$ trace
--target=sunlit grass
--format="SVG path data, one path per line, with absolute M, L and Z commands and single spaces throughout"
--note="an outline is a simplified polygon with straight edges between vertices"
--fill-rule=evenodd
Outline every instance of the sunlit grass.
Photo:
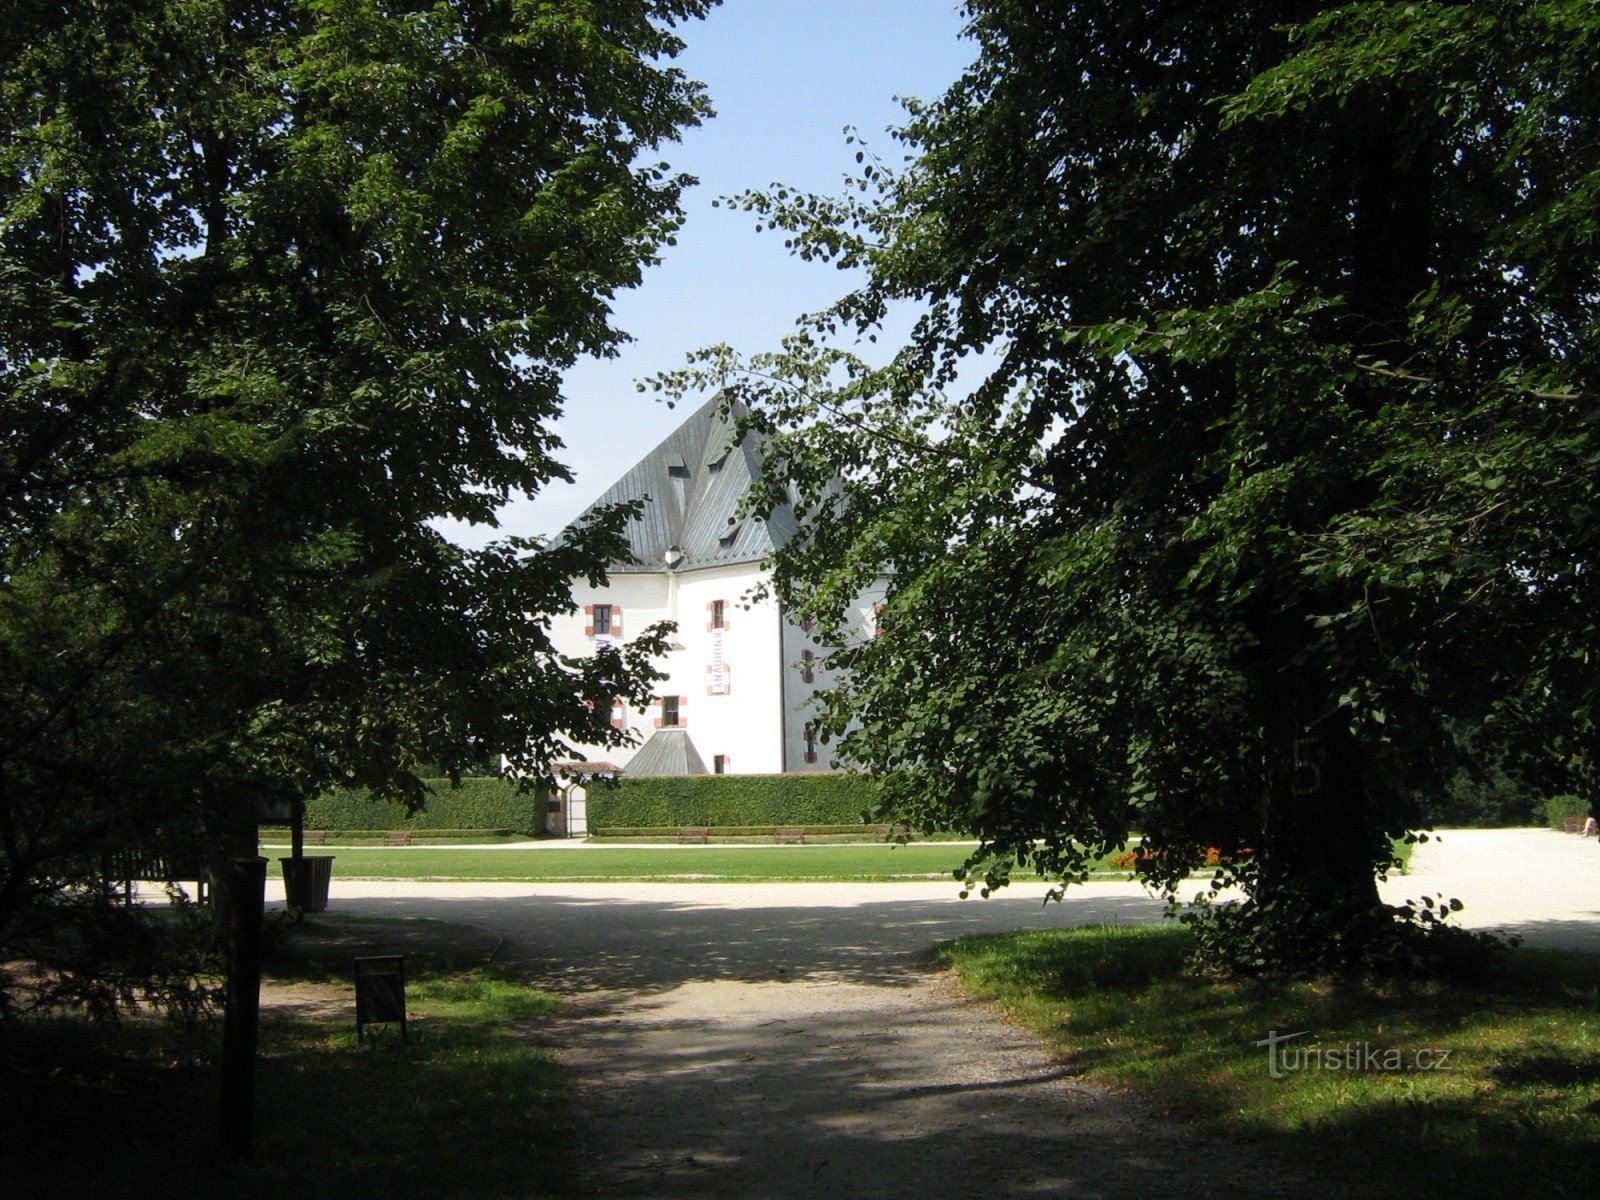
M 555 850 L 470 850 L 438 848 L 337 847 L 333 878 L 501 881 L 515 882 L 708 881 L 883 881 L 951 879 L 970 848 L 945 842 L 907 845 L 866 844 L 782 846 L 598 847 Z M 1128 878 L 1128 873 L 1104 861 L 1098 865 L 1106 878 Z M 1020 870 L 1016 879 L 1037 878 Z
M 395 879 L 529 882 L 723 881 L 750 882 L 812 881 L 873 882 L 949 879 L 966 858 L 971 845 L 932 842 L 901 845 L 879 843 L 662 847 L 609 845 L 556 849 L 465 849 L 446 847 L 317 847 L 316 853 L 333 855 L 335 879 Z M 1097 861 L 1091 869 L 1097 879 L 1127 880 L 1132 876 L 1113 854 Z M 1013 877 L 1020 881 L 1039 878 L 1029 870 L 1018 870 Z M 1402 861 L 1410 858 L 1411 846 L 1395 843 Z
M 1600 958 L 1518 950 L 1505 980 L 1478 988 L 1264 980 L 1218 983 L 1182 974 L 1188 934 L 1174 927 L 1065 930 L 961 940 L 941 951 L 977 993 L 994 998 L 1050 1040 L 1086 1074 L 1112 1086 L 1133 1088 L 1163 1111 L 1223 1131 L 1281 1143 L 1290 1154 L 1314 1156 L 1329 1172 L 1382 1183 L 1381 1195 L 1402 1197 L 1496 1196 L 1527 1189 L 1548 1196 L 1588 1196 L 1596 1193 L 1595 1145 L 1600 1144 Z M 1269 1074 L 1268 1049 L 1256 1045 L 1270 1034 L 1307 1033 L 1280 1046 L 1280 1079 Z
M 948 879 L 966 855 L 960 846 L 936 845 L 860 845 L 650 848 L 605 847 L 568 850 L 499 850 L 338 848 L 334 867 L 335 878 L 442 879 L 527 882 L 719 880 L 758 881 Z

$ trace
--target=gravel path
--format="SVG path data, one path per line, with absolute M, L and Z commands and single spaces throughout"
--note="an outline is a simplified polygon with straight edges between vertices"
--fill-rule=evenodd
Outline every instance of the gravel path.
M 501 953 L 573 1000 L 573 1017 L 556 1026 L 554 1048 L 576 1081 L 579 1195 L 764 1200 L 832 1193 L 853 1197 L 915 1195 L 924 1200 L 1065 1195 L 1110 1200 L 1168 1194 L 1312 1198 L 1328 1194 L 1296 1167 L 1250 1147 L 1204 1140 L 1154 1118 L 1132 1099 L 1085 1085 L 1027 1034 L 964 995 L 930 962 L 929 946 L 967 932 L 1158 920 L 1161 906 L 1130 884 L 1087 884 L 1061 905 L 1041 905 L 1042 888 L 1019 886 L 997 899 L 960 901 L 949 884 L 557 885 L 378 883 L 334 880 L 333 907 L 343 913 L 432 917 L 480 926 L 505 938 Z M 1441 893 L 1467 900 L 1467 924 L 1512 929 L 1531 943 L 1600 949 L 1600 850 L 1591 842 L 1543 831 L 1473 832 L 1420 848 L 1410 877 L 1390 882 L 1388 897 Z

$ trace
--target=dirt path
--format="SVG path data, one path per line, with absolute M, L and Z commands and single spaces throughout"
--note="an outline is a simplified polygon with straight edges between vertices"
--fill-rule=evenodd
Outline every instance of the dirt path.
M 370 915 L 425 916 L 482 927 L 504 939 L 498 952 L 573 1001 L 573 1017 L 555 1027 L 553 1048 L 576 1080 L 578 1194 L 670 1200 L 775 1200 L 822 1195 L 962 1200 L 972 1197 L 1070 1196 L 1101 1200 L 1180 1194 L 1258 1198 L 1331 1196 L 1295 1166 L 1250 1147 L 1196 1138 L 1150 1115 L 1131 1099 L 1086 1086 L 1030 1036 L 966 997 L 928 959 L 929 946 L 969 932 L 1158 920 L 1161 907 L 1130 884 L 1089 884 L 1062 905 L 1041 906 L 1039 888 L 1020 886 L 998 900 L 961 902 L 948 884 L 562 885 L 370 883 L 335 880 L 336 911 Z M 1467 900 L 1469 924 L 1515 930 L 1534 944 L 1600 948 L 1600 849 L 1541 830 L 1454 834 L 1418 852 L 1414 875 L 1386 887 L 1390 899 L 1440 892 Z
M 1158 919 L 1161 906 L 1129 886 L 1098 885 L 1062 906 L 1043 907 L 1036 889 L 997 900 L 960 902 L 947 885 L 603 885 L 428 885 L 427 896 L 349 896 L 337 908 L 366 915 L 424 915 L 488 928 L 506 939 L 499 954 L 574 1000 L 573 1017 L 555 1027 L 552 1047 L 576 1080 L 578 1195 L 761 1200 L 830 1194 L 853 1197 L 917 1196 L 922 1200 L 1061 1195 L 1131 1199 L 1160 1193 L 1271 1197 L 1323 1195 L 1298 1170 L 1242 1147 L 1207 1144 L 1147 1115 L 1133 1100 L 1085 1085 L 1027 1034 L 963 995 L 928 956 L 932 944 L 967 932 Z
M 1204 1144 L 1143 1112 L 1132 1100 L 1080 1083 L 1069 1064 L 1051 1059 L 1032 1037 L 960 993 L 948 976 L 922 975 L 901 984 L 711 982 L 685 985 L 646 1005 L 630 1004 L 589 1020 L 561 1055 L 576 1074 L 584 1135 L 579 1174 L 581 1195 L 667 1198 L 918 1197 L 922 1200 L 1039 1196 L 1110 1197 L 1193 1194 L 1266 1197 L 1323 1195 L 1296 1172 L 1238 1148 Z

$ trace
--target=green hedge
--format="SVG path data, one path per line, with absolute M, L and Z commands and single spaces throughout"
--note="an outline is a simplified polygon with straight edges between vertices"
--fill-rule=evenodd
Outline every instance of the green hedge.
M 881 829 L 885 841 L 888 837 L 888 826 L 851 823 L 847 824 L 823 825 L 714 826 L 709 828 L 713 837 L 719 839 L 772 839 L 783 829 L 798 828 L 809 838 L 850 837 L 858 840 L 862 838 L 877 838 Z M 676 840 L 686 826 L 673 825 L 652 827 L 607 826 L 599 836 L 621 840 Z
M 395 802 L 376 799 L 364 790 L 336 789 L 307 803 L 305 827 L 329 831 L 382 830 L 443 831 L 505 829 L 529 835 L 544 831 L 546 802 L 537 790 L 519 793 L 513 781 L 503 778 L 463 778 L 458 789 L 447 779 L 424 780 L 431 790 L 425 809 L 409 816 L 403 806 Z
M 1590 812 L 1590 804 L 1574 796 L 1565 795 L 1548 798 L 1544 803 L 1546 820 L 1551 828 L 1563 830 L 1566 818 L 1586 818 Z
M 783 825 L 863 825 L 876 797 L 869 777 L 846 774 L 789 774 L 785 775 L 725 775 L 620 779 L 615 787 L 591 786 L 587 793 L 587 819 L 591 834 L 615 828 L 706 826 L 711 827 L 749 827 Z

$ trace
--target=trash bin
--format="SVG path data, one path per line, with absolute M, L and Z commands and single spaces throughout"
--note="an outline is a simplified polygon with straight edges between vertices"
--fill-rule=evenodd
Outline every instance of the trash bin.
M 335 856 L 325 855 L 305 855 L 298 858 L 288 857 L 280 859 L 285 887 L 286 900 L 289 908 L 307 912 L 321 912 L 327 910 L 333 860 Z

